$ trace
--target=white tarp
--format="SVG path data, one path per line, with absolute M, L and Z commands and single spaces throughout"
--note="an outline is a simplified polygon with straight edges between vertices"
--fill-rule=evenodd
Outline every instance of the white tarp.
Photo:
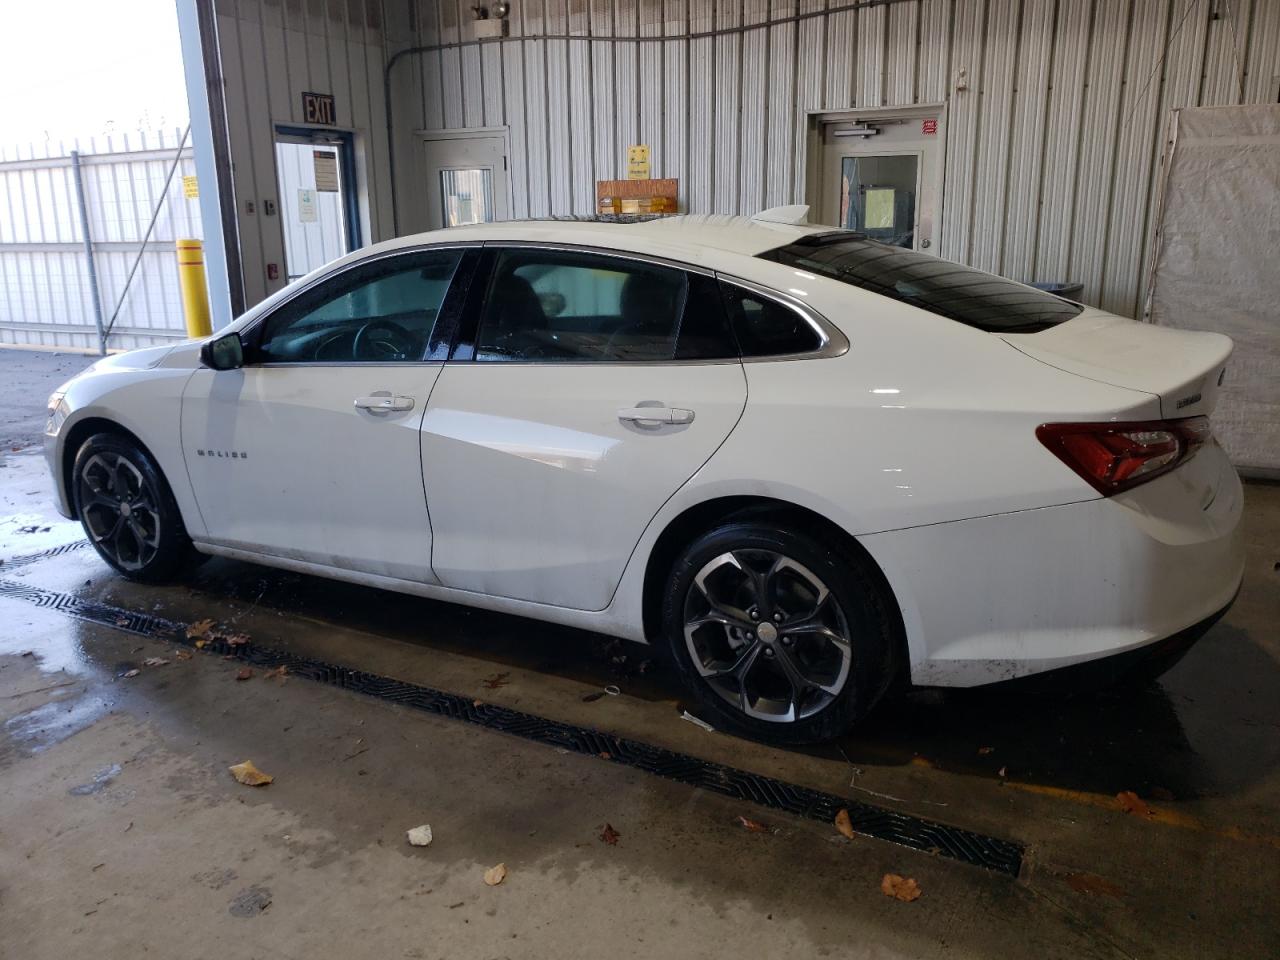
M 1227 333 L 1236 346 L 1214 415 L 1215 432 L 1236 465 L 1247 472 L 1280 475 L 1280 104 L 1181 109 L 1174 114 L 1171 156 L 1166 166 L 1149 307 L 1151 322 L 1173 327 Z

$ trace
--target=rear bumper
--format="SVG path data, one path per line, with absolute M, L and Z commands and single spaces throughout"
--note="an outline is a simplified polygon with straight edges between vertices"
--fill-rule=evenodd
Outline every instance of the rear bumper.
M 1170 636 L 1127 651 L 997 683 L 996 687 L 1030 691 L 1061 692 L 1100 689 L 1125 680 L 1153 679 L 1173 668 L 1191 649 L 1229 610 L 1235 601 L 1234 595 L 1231 602 L 1204 619 Z
M 1158 641 L 1175 648 L 1198 630 L 1202 633 L 1230 605 L 1243 579 L 1242 488 L 1224 453 L 1216 445 L 1204 449 L 1184 467 L 1121 496 L 873 535 L 861 540 L 885 572 L 899 602 L 907 634 L 911 683 L 923 686 L 972 687 L 1046 673 L 1132 653 L 1137 660 Z

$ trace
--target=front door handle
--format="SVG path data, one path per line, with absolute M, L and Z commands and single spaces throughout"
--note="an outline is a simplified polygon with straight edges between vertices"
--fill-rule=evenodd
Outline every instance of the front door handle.
M 656 406 L 623 408 L 618 410 L 617 416 L 620 421 L 643 423 L 664 424 L 687 424 L 693 422 L 695 415 L 693 410 L 681 408 L 672 408 Z
M 387 392 L 382 392 L 367 396 L 357 397 L 354 401 L 354 406 L 358 409 L 363 409 L 375 412 L 400 412 L 412 410 L 414 406 L 414 398 L 404 396 L 394 396 Z

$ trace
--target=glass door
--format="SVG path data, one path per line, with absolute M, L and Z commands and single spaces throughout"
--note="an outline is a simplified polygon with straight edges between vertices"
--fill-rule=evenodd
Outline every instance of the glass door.
M 354 178 L 354 154 L 352 136 L 346 133 L 305 128 L 277 127 L 275 147 L 279 203 L 279 219 L 284 241 L 286 279 L 289 283 L 361 246 L 359 221 Z
M 926 115 L 918 109 L 914 115 L 892 116 L 888 108 L 882 113 L 832 115 L 821 120 L 817 136 L 809 142 L 821 150 L 813 165 L 809 198 L 815 221 L 861 233 L 891 245 L 932 252 L 937 240 L 943 149 L 943 119 L 938 115 Z

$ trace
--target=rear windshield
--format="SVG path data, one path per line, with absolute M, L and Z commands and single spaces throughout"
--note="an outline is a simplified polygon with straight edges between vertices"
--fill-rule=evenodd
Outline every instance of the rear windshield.
M 791 244 L 759 255 L 766 259 L 842 281 L 986 331 L 1001 333 L 1035 333 L 1078 316 L 1083 307 L 1067 300 L 982 271 L 866 238 L 856 233 L 834 232 L 810 235 Z

